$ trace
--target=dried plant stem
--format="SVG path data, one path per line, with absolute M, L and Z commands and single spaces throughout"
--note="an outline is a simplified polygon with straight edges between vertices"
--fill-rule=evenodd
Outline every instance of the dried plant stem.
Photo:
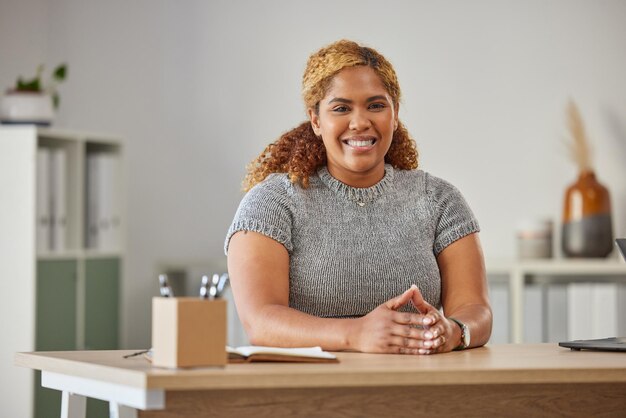
M 591 150 L 590 145 L 580 113 L 575 103 L 571 99 L 567 106 L 568 127 L 571 138 L 566 143 L 570 156 L 575 164 L 577 165 L 580 172 L 588 171 L 592 171 L 591 156 Z

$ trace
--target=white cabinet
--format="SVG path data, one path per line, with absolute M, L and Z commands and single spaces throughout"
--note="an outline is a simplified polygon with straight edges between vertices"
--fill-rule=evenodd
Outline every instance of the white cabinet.
M 13 366 L 14 352 L 40 350 L 117 348 L 119 339 L 120 292 L 123 269 L 125 227 L 123 209 L 122 143 L 119 138 L 105 135 L 39 128 L 28 125 L 2 126 L 0 128 L 0 285 L 3 295 L 0 311 L 3 335 L 0 341 L 0 374 L 11 386 L 10 390 L 0 391 L 0 403 L 4 416 L 24 417 L 47 416 L 49 410 L 58 411 L 57 398 L 37 388 L 33 371 Z M 115 213 L 118 231 L 114 239 L 109 236 L 107 245 L 88 248 L 88 196 L 93 194 L 87 177 L 87 161 L 100 155 L 114 162 L 114 170 L 104 171 L 105 191 L 99 195 L 105 208 Z M 57 216 L 51 224 L 52 215 Z
M 535 324 L 543 335 L 543 340 L 547 342 L 546 335 L 552 324 L 549 315 L 551 304 L 559 303 L 564 316 L 573 325 L 577 321 L 575 316 L 580 311 L 592 321 L 594 317 L 602 314 L 609 305 L 602 300 L 612 299 L 612 303 L 615 307 L 612 317 L 606 318 L 605 323 L 616 323 L 624 309 L 624 304 L 619 303 L 624 292 L 617 285 L 612 293 L 606 285 L 596 287 L 596 284 L 609 284 L 613 283 L 623 286 L 626 282 L 626 264 L 623 260 L 610 259 L 558 259 L 536 260 L 486 260 L 487 275 L 491 286 L 505 283 L 508 291 L 508 312 L 503 313 L 508 316 L 509 340 L 514 343 L 524 343 L 525 322 L 534 315 L 525 314 L 525 301 L 530 297 L 538 296 L 538 302 L 535 307 L 539 312 L 540 322 Z M 589 297 L 588 311 L 583 311 L 577 307 L 573 309 L 571 304 L 581 297 Z M 495 315 L 502 312 L 503 297 L 496 293 L 497 306 L 492 306 Z M 552 290 L 556 287 L 561 287 L 566 301 Z M 569 332 L 563 332 L 563 336 L 572 334 L 571 324 Z M 605 335 L 605 337 L 611 337 L 616 335 Z M 593 308 L 595 299 L 596 308 Z M 588 291 L 584 286 L 589 286 Z

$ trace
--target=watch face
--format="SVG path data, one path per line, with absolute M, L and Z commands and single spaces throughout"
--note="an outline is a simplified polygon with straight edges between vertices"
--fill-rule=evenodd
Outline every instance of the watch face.
M 470 334 L 469 327 L 466 327 L 468 326 L 464 324 L 463 327 L 463 345 L 466 347 L 468 347 L 470 343 Z

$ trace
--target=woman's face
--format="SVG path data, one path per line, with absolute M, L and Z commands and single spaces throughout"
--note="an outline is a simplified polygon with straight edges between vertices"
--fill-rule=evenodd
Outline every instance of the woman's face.
M 343 69 L 334 77 L 325 96 L 319 103 L 319 112 L 309 108 L 311 122 L 315 135 L 321 135 L 327 154 L 327 166 L 331 175 L 345 184 L 355 187 L 371 187 L 384 177 L 384 158 L 391 144 L 393 133 L 398 123 L 397 109 L 379 77 L 373 69 L 367 66 L 357 66 Z

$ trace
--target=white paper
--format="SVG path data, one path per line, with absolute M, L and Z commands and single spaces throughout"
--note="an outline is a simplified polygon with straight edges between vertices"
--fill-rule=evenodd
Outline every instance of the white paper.
M 256 346 L 243 346 L 234 348 L 227 345 L 226 349 L 228 353 L 233 353 L 248 357 L 254 354 L 270 354 L 299 357 L 309 357 L 329 359 L 335 359 L 336 356 L 328 352 L 323 351 L 321 347 L 286 348 L 278 347 Z

